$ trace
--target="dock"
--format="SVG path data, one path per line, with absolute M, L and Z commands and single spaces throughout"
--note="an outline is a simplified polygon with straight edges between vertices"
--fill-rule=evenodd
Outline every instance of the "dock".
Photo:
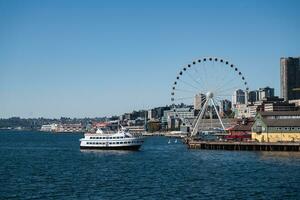
M 142 135 L 145 136 L 164 136 L 164 134 L 160 132 L 153 132 L 155 133 L 147 132 L 143 132 Z
M 268 142 L 270 143 L 250 142 L 232 142 L 212 141 L 202 141 L 188 140 L 187 143 L 189 149 L 197 149 L 218 150 L 225 150 L 246 151 L 300 151 L 300 143 L 298 142 L 278 142 L 274 143 Z

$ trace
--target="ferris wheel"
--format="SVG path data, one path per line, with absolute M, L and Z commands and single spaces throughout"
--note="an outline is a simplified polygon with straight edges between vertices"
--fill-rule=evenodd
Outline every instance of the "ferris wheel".
M 200 59 L 195 60 L 188 64 L 182 67 L 172 85 L 171 97 L 172 105 L 172 110 L 175 118 L 179 120 L 184 124 L 188 125 L 192 129 L 191 136 L 195 135 L 198 131 L 203 129 L 202 125 L 206 119 L 217 118 L 219 123 L 221 126 L 221 130 L 225 132 L 225 127 L 223 122 L 224 112 L 222 117 L 219 112 L 224 109 L 224 105 L 232 103 L 234 93 L 240 95 L 235 91 L 242 91 L 247 94 L 249 89 L 245 77 L 239 69 L 235 65 L 224 59 L 215 57 L 205 57 Z M 179 112 L 183 108 L 188 108 L 194 111 L 193 121 L 189 120 Z M 247 96 L 248 95 L 244 95 L 244 101 Z

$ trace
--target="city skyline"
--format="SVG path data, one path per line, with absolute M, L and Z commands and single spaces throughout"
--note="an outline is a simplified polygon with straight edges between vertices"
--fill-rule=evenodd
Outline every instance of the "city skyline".
M 223 57 L 238 66 L 247 78 L 251 90 L 268 86 L 275 89 L 275 95 L 280 96 L 280 57 L 299 57 L 300 14 L 297 9 L 300 5 L 298 1 L 262 1 L 242 2 L 234 1 L 224 2 L 220 1 L 202 2 L 193 1 L 185 2 L 161 2 L 157 1 L 145 2 L 131 1 L 127 2 L 115 1 L 105 2 L 89 1 L 85 2 L 57 1 L 0 1 L 0 40 L 0 118 L 18 116 L 27 118 L 42 117 L 57 118 L 62 117 L 96 117 L 118 115 L 134 110 L 147 109 L 171 104 L 170 89 L 178 71 L 182 66 L 200 57 L 211 56 Z

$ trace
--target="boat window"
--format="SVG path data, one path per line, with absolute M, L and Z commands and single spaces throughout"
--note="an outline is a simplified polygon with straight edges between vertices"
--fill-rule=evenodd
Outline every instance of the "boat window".
M 112 137 L 109 137 L 109 139 L 112 139 Z

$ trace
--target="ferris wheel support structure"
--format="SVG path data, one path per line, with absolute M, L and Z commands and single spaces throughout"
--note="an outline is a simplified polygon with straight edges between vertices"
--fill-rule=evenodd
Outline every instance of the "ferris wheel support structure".
M 193 127 L 191 136 L 193 136 L 197 134 L 199 127 L 200 124 L 202 119 L 203 119 L 205 112 L 210 104 L 214 109 L 217 115 L 219 121 L 221 125 L 224 132 L 225 132 L 225 127 L 222 121 L 213 98 L 213 94 L 212 92 L 208 92 L 206 95 L 206 100 L 203 106 L 201 111 L 198 115 L 195 120 L 195 126 Z M 211 116 L 212 114 L 212 109 L 211 111 Z

